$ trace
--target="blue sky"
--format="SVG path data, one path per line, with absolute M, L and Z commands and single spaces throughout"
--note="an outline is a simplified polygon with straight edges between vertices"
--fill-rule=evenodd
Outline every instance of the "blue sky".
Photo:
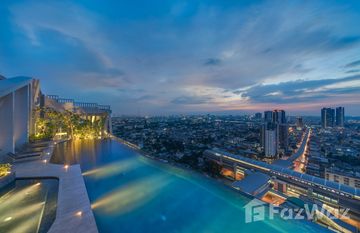
M 115 114 L 158 114 L 216 112 L 252 112 L 281 107 L 292 114 L 306 114 L 319 115 L 321 106 L 345 106 L 348 115 L 360 115 L 360 1 L 220 1 L 210 0 L 168 1 L 148 0 L 110 1 L 91 0 L 73 1 L 25 1 L 3 0 L 0 6 L 0 74 L 9 77 L 20 75 L 32 76 L 41 79 L 43 91 L 48 94 L 55 94 L 83 101 L 111 104 Z

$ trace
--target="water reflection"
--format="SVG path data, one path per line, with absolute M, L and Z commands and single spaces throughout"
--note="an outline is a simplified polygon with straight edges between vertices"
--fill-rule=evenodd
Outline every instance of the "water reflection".
M 82 174 L 85 176 L 92 176 L 92 178 L 104 178 L 110 176 L 115 176 L 117 175 L 126 173 L 126 172 L 137 168 L 141 166 L 139 162 L 132 158 L 128 158 L 130 159 L 126 159 L 103 166 L 87 171 Z
M 129 183 L 115 190 L 110 193 L 105 195 L 97 200 L 92 204 L 92 208 L 103 213 L 110 214 L 116 214 L 116 215 L 127 212 L 132 211 L 142 206 L 146 203 L 152 199 L 157 196 L 161 189 L 170 183 L 172 181 L 168 175 L 162 175 L 154 175 L 150 177 L 144 177 L 143 179 Z
M 98 140 L 86 139 L 88 140 L 73 140 L 61 143 L 57 145 L 54 149 L 54 153 L 50 161 L 51 163 L 62 164 L 79 164 L 88 163 L 95 164 L 99 158 L 96 156 L 99 154 L 111 154 L 111 140 L 103 140 L 100 144 Z

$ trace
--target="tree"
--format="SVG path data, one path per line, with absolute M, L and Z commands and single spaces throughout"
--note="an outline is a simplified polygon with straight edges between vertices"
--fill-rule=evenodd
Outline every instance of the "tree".
M 56 110 L 52 108 L 45 107 L 43 108 L 38 108 L 34 111 L 37 111 L 41 117 L 36 118 L 35 129 L 36 131 L 34 135 L 31 135 L 30 139 L 34 140 L 45 139 L 50 139 L 54 137 L 58 132 L 66 132 L 70 138 L 94 138 L 102 135 L 104 128 L 105 119 L 106 115 L 98 117 L 100 118 L 93 122 L 87 119 L 82 115 L 67 110 L 62 112 Z

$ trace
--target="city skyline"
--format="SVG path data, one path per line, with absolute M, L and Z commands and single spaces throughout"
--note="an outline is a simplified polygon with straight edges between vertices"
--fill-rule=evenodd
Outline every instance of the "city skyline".
M 319 0 L 315 1 L 289 0 L 107 0 L 46 0 L 3 0 L 0 5 L 0 176 L 0 232 L 18 232 L 57 233 L 70 232 L 128 233 L 259 232 L 297 232 L 310 233 L 333 232 L 351 233 L 360 231 L 360 29 L 360 1 Z
M 124 114 L 155 115 L 185 113 L 245 113 L 262 112 L 269 109 L 283 109 L 290 115 L 319 115 L 323 107 L 345 107 L 347 116 L 360 116 L 360 30 L 356 22 L 360 21 L 360 3 L 356 1 L 342 3 L 333 1 L 303 2 L 294 1 L 286 3 L 279 1 L 230 1 L 225 3 L 221 1 L 173 1 L 169 2 L 151 1 L 113 1 L 108 6 L 99 1 L 59 2 L 51 1 L 43 5 L 35 1 L 4 1 L 0 8 L 2 30 L 0 34 L 0 74 L 6 77 L 25 76 L 39 78 L 46 93 L 64 96 L 90 102 L 102 102 L 111 104 L 114 114 Z

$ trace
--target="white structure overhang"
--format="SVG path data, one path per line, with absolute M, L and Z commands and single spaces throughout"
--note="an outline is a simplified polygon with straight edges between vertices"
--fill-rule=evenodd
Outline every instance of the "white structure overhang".
M 0 98 L 5 96 L 31 83 L 32 79 L 33 78 L 20 76 L 18 77 L 16 77 L 8 79 L 0 80 Z
M 14 78 L 0 80 L 0 162 L 7 158 L 3 156 L 10 152 L 14 153 L 16 148 L 19 148 L 29 141 L 30 130 L 32 123 L 32 108 L 33 104 L 32 99 L 32 84 L 33 80 L 32 78 L 19 76 Z

